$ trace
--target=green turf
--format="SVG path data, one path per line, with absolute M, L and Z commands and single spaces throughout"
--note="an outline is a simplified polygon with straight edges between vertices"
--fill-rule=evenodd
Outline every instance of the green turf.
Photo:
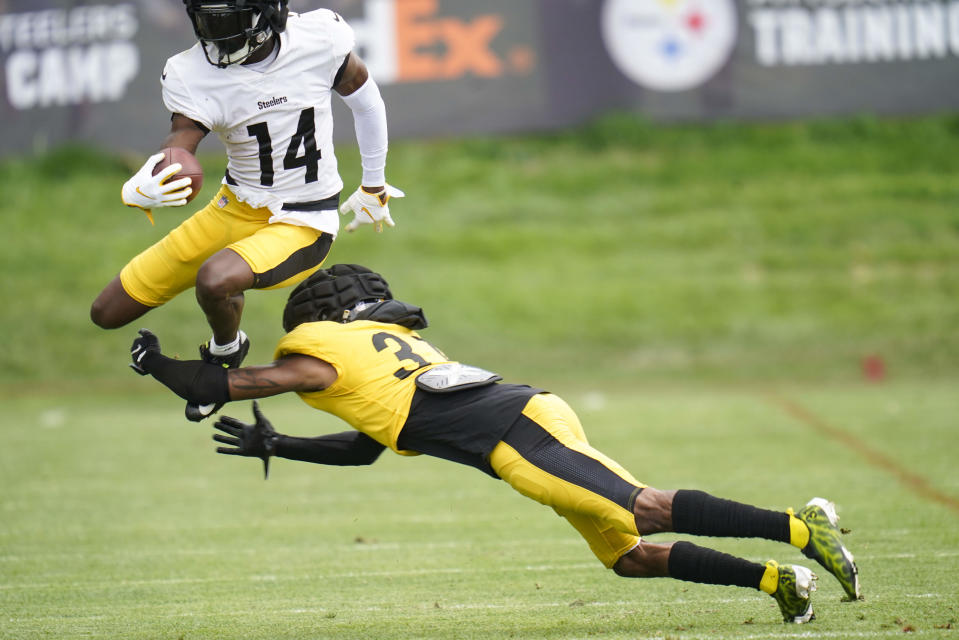
M 190 425 L 176 419 L 181 404 L 161 394 L 6 398 L 0 481 L 4 488 L 0 537 L 0 638 L 530 638 L 691 638 L 854 637 L 892 637 L 910 628 L 924 637 L 953 637 L 959 614 L 957 509 L 926 499 L 854 449 L 824 437 L 780 408 L 785 398 L 887 454 L 896 464 L 927 477 L 937 488 L 959 494 L 952 466 L 955 451 L 942 445 L 954 412 L 953 389 L 946 385 L 896 384 L 831 390 L 801 386 L 725 389 L 665 386 L 634 393 L 608 393 L 598 386 L 563 393 L 580 412 L 592 441 L 656 487 L 691 487 L 774 508 L 797 507 L 816 494 L 836 500 L 860 567 L 866 601 L 841 604 L 839 585 L 822 571 L 814 601 L 818 619 L 805 627 L 783 627 L 773 600 L 758 592 L 661 580 L 629 581 L 602 569 L 572 529 L 549 511 L 472 469 L 437 460 L 386 455 L 370 468 L 336 469 L 278 460 L 264 483 L 259 461 L 214 455 L 209 425 Z M 280 429 L 299 434 L 337 430 L 340 425 L 290 398 L 264 400 L 264 408 Z M 758 561 L 809 563 L 791 547 L 764 541 L 698 539 L 702 543 Z M 245 418 L 247 405 L 231 412 Z M 900 433 L 907 420 L 912 438 Z

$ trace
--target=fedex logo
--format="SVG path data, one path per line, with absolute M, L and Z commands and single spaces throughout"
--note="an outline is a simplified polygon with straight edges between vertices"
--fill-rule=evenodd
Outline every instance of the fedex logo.
M 505 29 L 505 17 L 502 13 L 489 12 L 467 17 L 441 16 L 439 0 L 365 0 L 363 18 L 347 18 L 355 32 L 360 53 L 379 83 L 386 84 L 451 80 L 470 75 L 480 77 L 497 77 L 509 74 L 525 74 L 531 71 L 535 63 L 535 54 L 529 45 L 517 45 L 502 53 L 494 49 L 494 41 Z

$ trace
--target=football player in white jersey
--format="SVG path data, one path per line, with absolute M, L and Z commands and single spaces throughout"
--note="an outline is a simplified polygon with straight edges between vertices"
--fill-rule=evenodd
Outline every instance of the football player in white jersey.
M 394 226 L 387 202 L 402 193 L 385 182 L 385 167 L 388 143 L 385 107 L 378 88 L 361 59 L 355 54 L 353 29 L 337 14 L 324 8 L 299 15 L 288 11 L 288 0 L 183 0 L 199 43 L 167 60 L 162 76 L 162 100 L 172 115 L 170 132 L 161 147 L 181 147 L 194 154 L 200 141 L 212 130 L 225 144 L 229 164 L 220 189 L 210 202 L 153 246 L 131 260 L 98 296 L 91 307 L 92 322 L 106 329 L 120 328 L 193 286 L 214 335 L 199 350 L 204 361 L 232 368 L 240 365 L 250 346 L 240 326 L 245 290 L 285 287 L 299 282 L 321 266 L 339 229 L 338 209 L 341 183 L 332 141 L 331 92 L 336 91 L 351 110 L 362 161 L 362 184 L 339 209 L 355 215 L 346 230 L 365 224 Z M 189 178 L 170 179 L 181 167 L 177 163 L 152 175 L 163 154 L 154 154 L 122 188 L 123 204 L 145 210 L 184 205 L 191 191 Z M 220 405 L 186 405 L 186 417 L 195 422 L 215 413 Z

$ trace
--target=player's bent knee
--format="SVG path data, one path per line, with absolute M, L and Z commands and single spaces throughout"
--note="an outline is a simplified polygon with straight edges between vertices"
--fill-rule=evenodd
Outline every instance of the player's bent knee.
M 627 554 L 622 557 L 613 565 L 612 569 L 617 576 L 631 578 L 647 577 L 651 575 L 642 562 L 638 562 L 635 558 L 630 557 L 630 554 Z
M 206 262 L 197 273 L 196 286 L 196 296 L 202 300 L 217 300 L 229 297 L 241 293 L 252 286 L 252 282 L 244 273 L 228 272 L 224 273 Z
M 201 268 L 198 273 L 195 285 L 196 297 L 201 300 L 208 299 L 218 299 L 232 295 L 225 279 L 219 276 L 213 269 Z
M 125 326 L 154 308 L 135 300 L 124 288 L 118 275 L 104 289 L 93 302 L 90 309 L 90 317 L 93 323 L 102 329 L 115 329 Z
M 90 317 L 92 322 L 97 326 L 104 329 L 116 329 L 124 326 L 137 317 L 143 314 L 147 308 L 143 307 L 144 310 L 136 309 L 126 309 L 123 304 L 106 296 L 101 295 L 92 304 L 90 310 Z
M 638 578 L 647 577 L 662 577 L 668 574 L 668 563 L 669 545 L 652 544 L 647 542 L 642 542 L 622 556 L 611 568 L 617 576 Z
M 612 571 L 618 576 L 623 577 L 634 577 L 629 568 L 629 561 L 624 555 L 611 567 Z
M 104 329 L 114 329 L 123 326 L 114 317 L 110 315 L 109 311 L 105 304 L 97 300 L 91 305 L 90 314 L 91 321 L 97 326 Z
M 651 487 L 646 487 L 637 496 L 633 506 L 633 513 L 635 518 L 637 529 L 641 535 L 646 535 L 670 531 L 672 530 L 672 501 L 675 494 L 674 490 L 661 490 Z
M 218 300 L 240 294 L 254 285 L 254 274 L 249 265 L 237 254 L 229 249 L 225 249 L 216 254 L 206 261 L 198 270 L 195 284 L 197 297 L 201 300 Z

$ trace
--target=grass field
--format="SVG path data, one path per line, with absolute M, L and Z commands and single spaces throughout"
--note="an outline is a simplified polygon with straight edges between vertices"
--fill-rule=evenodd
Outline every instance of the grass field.
M 662 388 L 607 394 L 598 386 L 564 394 L 580 412 L 594 443 L 656 486 L 693 487 L 775 508 L 795 507 L 820 494 L 837 501 L 862 573 L 866 601 L 840 604 L 840 586 L 823 573 L 814 601 L 818 619 L 803 627 L 784 627 L 772 599 L 757 592 L 660 580 L 628 581 L 602 569 L 572 529 L 549 511 L 475 471 L 438 460 L 387 456 L 368 469 L 336 469 L 275 460 L 270 480 L 264 483 L 259 461 L 213 455 L 209 428 L 176 421 L 180 403 L 162 395 L 29 397 L 5 404 L 5 444 L 0 454 L 4 490 L 0 563 L 0 638 L 660 638 L 895 637 L 909 629 L 925 637 L 954 637 L 959 618 L 957 503 L 942 503 L 896 477 L 900 469 L 923 475 L 933 492 L 959 496 L 954 447 L 941 446 L 954 438 L 954 388 L 948 385 L 898 384 L 883 387 L 742 389 Z M 280 429 L 302 434 L 339 429 L 332 419 L 306 412 L 295 400 L 273 399 L 263 405 Z M 708 545 L 755 560 L 806 561 L 793 548 L 763 541 L 700 539 Z M 870 453 L 885 455 L 895 468 L 878 465 L 863 450 L 826 436 L 782 407 L 786 400 L 846 433 Z
M 410 195 L 394 205 L 395 229 L 338 238 L 330 262 L 362 262 L 384 272 L 398 296 L 423 305 L 432 324 L 425 334 L 450 355 L 562 394 L 579 412 L 593 443 L 654 486 L 702 490 L 781 510 L 820 495 L 836 500 L 860 567 L 866 601 L 840 604 L 838 584 L 821 570 L 814 623 L 785 627 L 772 600 L 757 592 L 660 580 L 626 581 L 603 569 L 571 528 L 551 512 L 473 470 L 436 460 L 387 455 L 368 469 L 335 469 L 279 460 L 264 483 L 258 461 L 216 456 L 209 426 L 185 423 L 181 401 L 127 370 L 127 349 L 138 325 L 155 329 L 167 350 L 190 358 L 209 332 L 189 293 L 127 329 L 106 333 L 88 323 L 89 302 L 125 261 L 179 221 L 181 212 L 158 212 L 156 228 L 116 203 L 119 186 L 139 162 L 77 149 L 0 164 L 1 267 L 5 275 L 0 358 L 0 639 L 65 638 L 821 638 L 956 637 L 959 622 L 959 441 L 956 437 L 959 392 L 959 119 L 948 117 L 660 128 L 620 116 L 557 135 L 393 144 L 389 178 Z M 243 325 L 254 340 L 249 362 L 267 361 L 277 338 L 285 292 L 250 293 Z M 265 400 L 263 407 L 279 429 L 301 436 L 342 430 L 343 425 L 290 397 Z M 809 563 L 791 548 L 760 541 L 698 539 L 702 543 L 758 561 Z M 203 199 L 212 193 L 222 161 L 211 144 Z M 886 364 L 882 380 L 864 379 L 861 362 L 870 355 Z M 356 182 L 356 150 L 339 153 L 347 185 Z M 246 419 L 248 403 L 226 410 Z

